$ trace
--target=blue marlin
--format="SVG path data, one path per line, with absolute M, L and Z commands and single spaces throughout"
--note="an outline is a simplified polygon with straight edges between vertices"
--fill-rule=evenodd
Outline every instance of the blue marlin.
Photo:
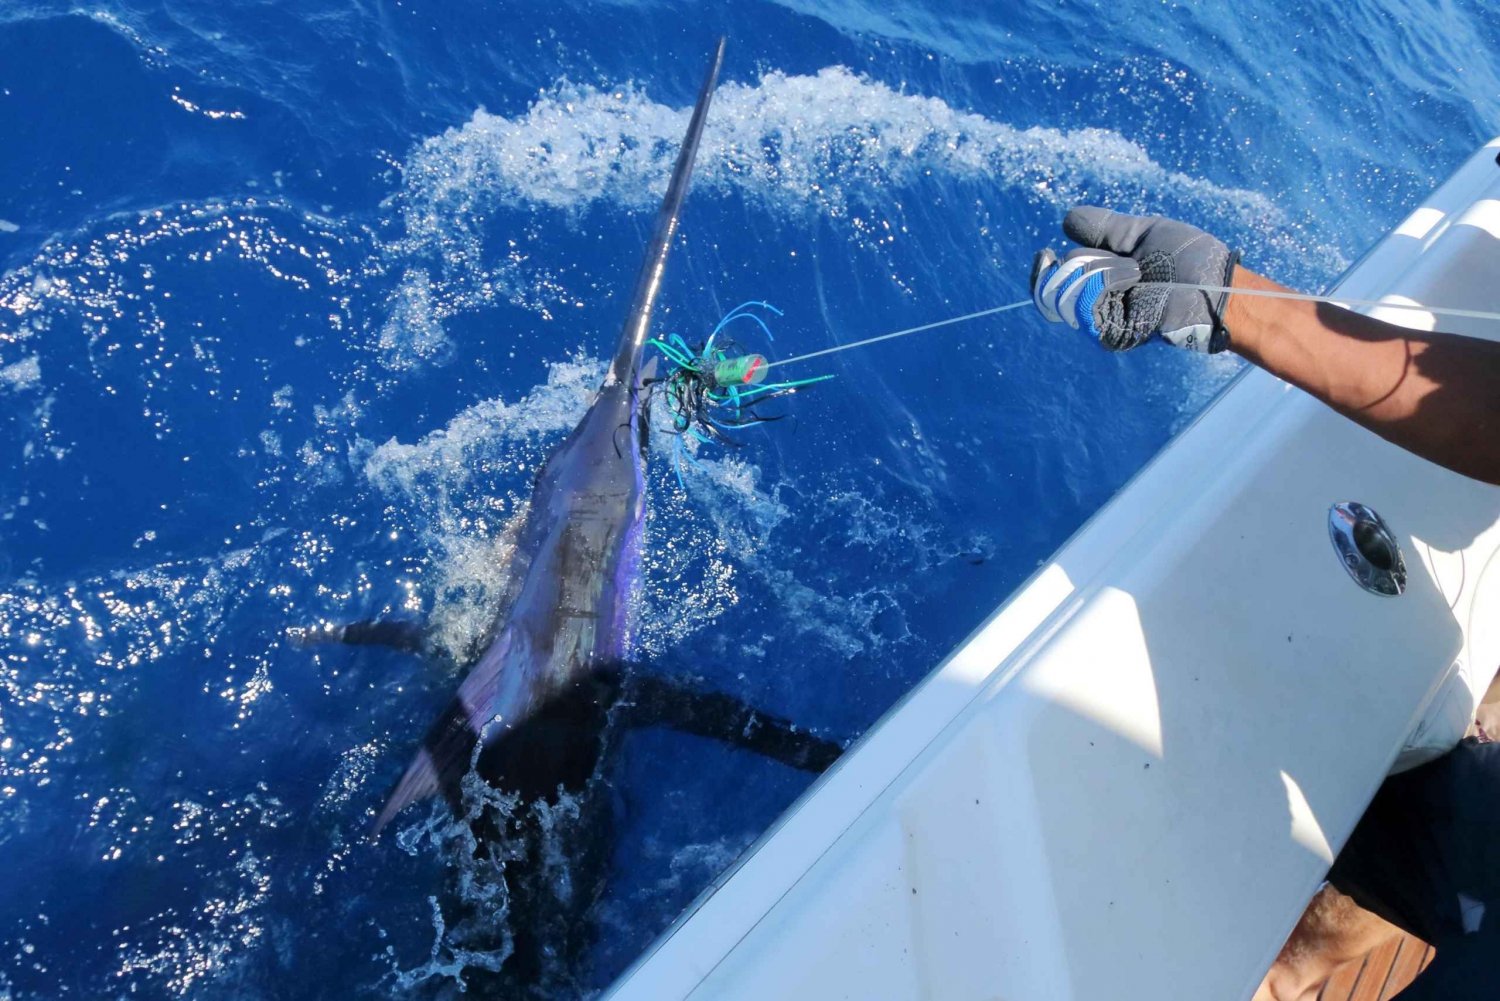
M 497 617 L 479 656 L 380 811 L 374 834 L 409 804 L 440 793 L 460 808 L 460 781 L 472 766 L 493 786 L 531 800 L 581 788 L 595 772 L 610 723 L 663 725 L 733 743 L 800 768 L 822 771 L 839 753 L 839 747 L 725 695 L 627 669 L 628 606 L 638 580 L 647 491 L 644 477 L 648 432 L 642 398 L 652 373 L 642 367 L 643 350 L 723 57 L 722 39 L 708 69 L 637 277 L 624 328 L 603 383 L 581 421 L 551 455 L 538 476 L 517 542 L 515 571 L 522 579 L 512 604 Z M 421 638 L 391 622 L 343 626 L 317 638 L 419 649 Z
M 602 887 L 609 854 L 612 803 L 600 765 L 621 727 L 666 727 L 730 744 L 805 771 L 823 771 L 840 755 L 841 747 L 725 693 L 708 691 L 695 681 L 654 674 L 628 662 L 629 605 L 639 579 L 647 492 L 644 472 L 649 431 L 644 405 L 654 366 L 641 366 L 651 321 L 723 57 L 721 40 L 708 69 L 637 277 L 624 328 L 604 380 L 583 418 L 545 462 L 515 544 L 514 599 L 499 612 L 463 682 L 430 729 L 375 820 L 373 837 L 408 805 L 441 794 L 472 829 L 476 856 L 500 862 L 512 948 L 502 971 L 495 971 L 505 992 L 530 987 L 570 966 L 587 940 L 588 912 Z M 293 632 L 302 641 L 376 644 L 420 653 L 427 647 L 422 629 L 410 623 L 375 621 Z M 578 816 L 562 849 L 570 874 L 562 892 L 547 877 L 541 814 L 530 806 L 556 802 L 569 793 Z M 528 807 L 503 814 L 463 801 L 463 779 L 471 772 Z M 489 937 L 496 917 L 485 907 L 473 912 L 459 899 L 460 922 Z

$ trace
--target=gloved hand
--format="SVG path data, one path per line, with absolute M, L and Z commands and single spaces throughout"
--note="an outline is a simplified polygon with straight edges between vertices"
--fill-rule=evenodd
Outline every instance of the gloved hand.
M 1064 220 L 1063 230 L 1079 246 L 1060 260 L 1047 248 L 1036 254 L 1031 277 L 1032 296 L 1037 307 L 1048 321 L 1065 322 L 1094 336 L 1109 350 L 1126 350 L 1146 342 L 1155 333 L 1179 347 L 1210 353 L 1225 350 L 1230 339 L 1221 319 L 1227 293 L 1176 289 L 1159 284 L 1168 281 L 1228 287 L 1239 256 L 1222 242 L 1191 225 L 1157 216 L 1137 217 L 1090 206 L 1073 207 Z

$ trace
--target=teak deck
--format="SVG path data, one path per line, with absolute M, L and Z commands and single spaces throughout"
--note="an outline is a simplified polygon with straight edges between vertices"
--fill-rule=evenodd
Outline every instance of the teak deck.
M 1339 968 L 1318 995 L 1318 1001 L 1387 1001 L 1411 983 L 1432 960 L 1435 950 L 1423 941 L 1402 933 L 1372 950 L 1362 960 L 1352 961 Z

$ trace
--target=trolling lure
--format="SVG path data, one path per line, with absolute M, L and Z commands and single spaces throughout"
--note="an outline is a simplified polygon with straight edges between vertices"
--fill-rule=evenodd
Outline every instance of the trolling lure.
M 832 374 L 790 381 L 766 382 L 770 364 L 763 354 L 744 351 L 725 331 L 733 323 L 747 321 L 756 324 L 769 342 L 775 339 L 761 312 L 780 317 L 783 313 L 767 302 L 751 301 L 739 305 L 722 318 L 704 343 L 693 348 L 677 334 L 648 342 L 666 358 L 671 371 L 648 384 L 652 392 L 660 394 L 673 423 L 668 432 L 675 435 L 674 460 L 678 481 L 682 486 L 681 457 L 693 458 L 683 442 L 689 436 L 699 442 L 739 447 L 742 443 L 734 437 L 733 432 L 782 418 L 784 414 L 767 414 L 760 408 L 769 401 L 791 395 L 806 386 L 832 379 Z

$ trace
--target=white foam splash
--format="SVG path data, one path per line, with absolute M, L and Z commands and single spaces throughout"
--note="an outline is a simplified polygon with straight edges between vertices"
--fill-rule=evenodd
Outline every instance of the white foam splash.
M 421 268 L 412 268 L 405 271 L 402 279 L 387 301 L 388 316 L 379 333 L 378 342 L 381 358 L 386 367 L 394 369 L 410 369 L 427 362 L 442 362 L 451 354 L 452 344 L 442 325 L 444 311 L 435 305 L 433 299 L 433 285 L 427 271 Z
M 18 391 L 34 387 L 40 382 L 41 372 L 39 359 L 34 355 L 0 368 L 0 390 Z
M 435 567 L 432 614 L 428 624 L 439 645 L 460 660 L 487 630 L 516 580 L 512 565 L 516 533 L 524 516 L 526 500 L 521 487 L 542 464 L 557 437 L 577 424 L 603 376 L 605 365 L 601 359 L 579 355 L 550 365 L 546 381 L 512 404 L 498 397 L 477 403 L 452 418 L 447 425 L 408 445 L 393 439 L 369 451 L 363 465 L 364 475 L 384 494 L 401 498 L 412 529 L 427 535 L 442 555 Z M 507 481 L 517 490 L 506 492 Z
M 952 179 L 995 183 L 1060 207 L 1103 188 L 1120 188 L 1123 202 L 1163 188 L 1261 224 L 1279 214 L 1271 201 L 1260 193 L 1217 185 L 1161 166 L 1139 145 L 1108 129 L 1019 128 L 953 107 L 939 99 L 904 93 L 837 65 L 810 76 L 770 72 L 754 85 L 728 83 L 719 88 L 694 177 L 698 191 L 735 189 L 778 210 L 800 213 L 813 204 L 835 218 L 848 212 L 851 191 L 907 184 L 934 172 Z M 467 123 L 426 141 L 405 161 L 402 206 L 408 234 L 415 242 L 436 244 L 454 224 L 477 231 L 497 208 L 545 206 L 576 211 L 601 201 L 630 208 L 650 208 L 664 189 L 689 112 L 653 101 L 634 84 L 606 90 L 563 82 L 514 118 L 478 110 Z
M 321 794 L 314 809 L 317 814 L 337 820 L 343 818 L 353 797 L 362 792 L 377 770 L 383 748 L 378 741 L 369 741 L 341 752 L 335 771 L 325 780 Z
M 493 537 L 478 536 L 459 531 L 440 536 L 437 541 L 443 555 L 434 568 L 432 606 L 426 620 L 429 638 L 456 661 L 463 662 L 476 653 L 476 646 L 487 637 L 499 614 L 508 608 L 523 575 L 524 568 L 516 563 L 516 540 L 529 508 L 527 502 L 519 502 L 504 520 Z M 482 533 L 481 521 L 473 527 Z
M 433 937 L 429 955 L 424 963 L 412 969 L 393 968 L 394 982 L 398 994 L 405 994 L 432 981 L 449 981 L 461 993 L 467 993 L 467 984 L 464 977 L 465 971 L 471 968 L 494 972 L 500 969 L 512 949 L 507 938 L 498 947 L 473 949 L 455 943 L 462 937 L 455 928 L 450 928 L 438 897 L 434 895 L 428 898 L 429 909 L 433 930 Z
M 602 379 L 605 365 L 600 359 L 580 355 L 549 365 L 546 381 L 512 404 L 499 397 L 482 401 L 462 411 L 441 428 L 408 445 L 393 438 L 372 450 L 364 464 L 365 475 L 383 490 L 394 491 L 420 503 L 434 517 L 452 519 L 462 515 L 454 496 L 508 468 L 527 469 L 528 457 L 507 446 L 518 441 L 536 444 L 541 438 L 571 429 L 578 422 Z M 457 521 L 439 522 L 445 530 L 462 527 Z
M 812 527 L 806 519 L 796 518 L 782 496 L 784 490 L 798 491 L 790 479 L 767 484 L 760 467 L 735 456 L 699 457 L 683 464 L 686 489 L 653 497 L 647 549 L 649 614 L 642 618 L 636 639 L 646 659 L 668 653 L 690 637 L 709 628 L 743 600 L 747 575 L 775 596 L 779 634 L 800 636 L 847 660 L 911 636 L 904 626 L 888 636 L 872 628 L 877 619 L 899 612 L 900 604 L 894 597 L 904 586 L 899 582 L 841 590 L 824 576 L 809 584 L 783 564 L 799 543 L 786 537 L 791 531 L 801 537 Z M 913 517 L 903 524 L 909 543 L 900 548 L 910 559 L 917 548 L 909 541 L 927 533 Z M 759 658 L 766 654 L 764 642 L 751 639 L 737 646 L 738 656 Z M 670 474 L 660 468 L 658 476 L 664 483 Z

